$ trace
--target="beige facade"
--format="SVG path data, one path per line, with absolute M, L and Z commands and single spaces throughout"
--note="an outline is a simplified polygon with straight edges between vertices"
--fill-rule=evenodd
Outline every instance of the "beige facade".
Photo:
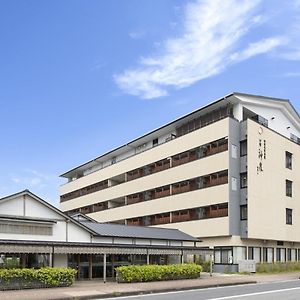
M 290 103 L 286 100 L 237 93 L 233 93 L 213 103 L 95 159 L 62 175 L 69 181 L 60 187 L 61 209 L 69 214 L 81 212 L 101 222 L 120 223 L 130 225 L 155 226 L 179 229 L 202 240 L 202 246 L 215 247 L 216 263 L 235 265 L 239 259 L 253 258 L 257 261 L 300 260 L 300 183 L 296 172 L 300 170 L 300 117 Z
M 269 129 L 261 126 L 253 121 L 248 120 L 247 124 L 248 144 L 248 206 L 248 238 L 268 240 L 278 240 L 294 242 L 300 242 L 300 180 L 299 176 L 300 164 L 300 156 L 299 145 Z M 292 153 L 292 169 L 287 168 L 285 159 L 286 152 Z M 286 196 L 286 180 L 292 181 L 292 196 Z M 286 224 L 286 208 L 292 209 L 292 224 Z M 259 151 L 265 152 L 265 158 L 260 159 L 258 156 Z M 257 171 L 260 162 L 262 162 L 262 170 Z

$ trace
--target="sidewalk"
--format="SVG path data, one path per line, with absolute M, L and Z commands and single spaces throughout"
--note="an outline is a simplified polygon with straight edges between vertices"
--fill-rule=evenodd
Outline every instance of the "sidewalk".
M 260 282 L 269 282 L 299 279 L 300 273 L 289 273 L 265 275 L 249 275 L 227 274 L 215 274 L 211 277 L 206 273 L 202 273 L 200 279 L 182 280 L 158 282 L 124 284 L 118 284 L 114 282 L 108 282 L 104 284 L 101 280 L 83 281 L 75 282 L 75 284 L 70 287 L 64 288 L 38 289 L 11 291 L 0 291 L 0 299 L 3 300 L 39 300 L 41 299 L 46 300 L 85 299 L 105 298 L 109 297 L 130 295 L 146 293 L 160 292 L 174 290 L 195 289 L 211 287 L 245 284 Z

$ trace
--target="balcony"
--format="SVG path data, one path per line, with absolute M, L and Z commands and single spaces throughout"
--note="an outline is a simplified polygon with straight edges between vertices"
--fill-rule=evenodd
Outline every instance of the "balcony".
M 140 194 L 136 194 L 127 196 L 127 205 L 136 203 L 144 201 L 144 197 L 142 193 L 138 193 Z
M 211 145 L 209 146 L 205 154 L 207 155 L 205 156 L 208 156 L 219 153 L 225 151 L 229 150 L 228 149 L 228 143 L 220 145 L 217 146 L 213 145 Z
M 211 176 L 207 177 L 204 178 L 203 188 L 205 188 L 219 185 L 228 183 L 228 174 L 227 176 L 215 177 Z
M 127 172 L 127 181 L 130 181 L 144 176 L 145 174 L 144 175 L 144 171 L 141 167 L 140 169 L 132 170 L 134 171 Z
M 108 206 L 107 207 L 107 203 L 97 203 L 99 204 L 94 204 L 93 207 L 93 212 L 96 212 L 106 210 Z
M 80 213 L 84 214 L 88 214 L 93 212 L 92 207 L 93 206 L 86 206 L 88 207 L 84 207 L 80 208 Z
M 170 196 L 170 188 L 169 186 L 167 187 L 155 189 L 154 198 L 159 198 L 163 197 Z
M 223 217 L 228 216 L 228 208 L 223 208 L 221 209 L 211 210 L 210 213 L 209 217 L 214 218 L 219 217 Z
M 219 108 L 189 121 L 176 129 L 176 136 L 179 137 L 186 134 L 203 127 L 216 122 L 227 117 L 233 117 L 233 107 L 229 104 L 227 105 Z
M 127 225 L 142 226 L 144 226 L 145 225 L 143 219 L 139 218 L 135 218 L 137 219 L 133 219 L 127 220 Z
M 207 207 L 202 208 L 202 209 L 200 212 L 200 219 L 216 218 L 221 217 L 227 217 L 228 215 L 228 204 L 226 203 L 227 204 L 218 205 L 214 205 Z
M 169 168 L 170 168 L 170 161 L 169 159 L 165 159 L 165 160 L 157 162 L 150 166 L 150 174 L 151 174 L 165 170 Z
M 156 215 L 152 217 L 151 221 L 151 225 L 155 225 L 164 224 L 170 223 L 170 215 L 168 214 L 166 215 Z
M 172 185 L 172 194 L 177 194 L 192 191 L 197 189 L 196 181 L 194 180 L 192 181 L 188 181 L 175 184 Z
M 179 165 L 180 165 L 199 159 L 195 151 L 193 154 L 186 153 L 179 155 L 173 156 L 172 159 L 172 166 L 175 167 Z
M 181 222 L 191 221 L 194 220 L 198 219 L 197 214 L 195 210 L 187 210 L 189 211 L 177 212 L 172 213 L 172 223 Z

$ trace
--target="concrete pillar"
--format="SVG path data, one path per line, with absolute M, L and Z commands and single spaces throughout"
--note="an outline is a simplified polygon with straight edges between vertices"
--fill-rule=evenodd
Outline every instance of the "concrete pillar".
M 21 264 L 20 262 L 21 268 L 26 268 L 26 255 L 28 254 L 24 254 L 24 253 L 20 255 Z
M 80 254 L 77 254 L 77 272 L 78 270 L 77 274 L 77 278 L 80 279 Z
M 150 256 L 148 252 L 147 254 L 147 265 L 151 264 L 150 263 Z
M 49 254 L 49 267 L 53 267 L 53 255 L 51 251 Z
M 106 254 L 103 254 L 103 282 L 106 283 Z
M 93 279 L 92 278 L 92 264 L 93 266 L 92 259 L 92 254 L 89 254 L 88 259 L 89 259 L 88 263 L 90 264 L 88 265 L 89 271 L 88 269 L 89 276 L 89 280 Z
M 181 264 L 184 264 L 184 255 L 182 253 L 181 258 Z
M 111 257 L 112 261 L 112 278 L 114 278 L 114 272 L 115 274 L 114 267 L 114 254 L 111 255 L 112 259 Z

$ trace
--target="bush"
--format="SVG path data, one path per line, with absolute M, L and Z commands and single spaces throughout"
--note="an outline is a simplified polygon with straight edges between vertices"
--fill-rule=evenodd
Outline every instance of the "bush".
M 52 268 L 30 269 L 19 269 L 16 268 L 12 269 L 0 269 L 0 290 L 13 289 L 31 288 L 42 287 L 53 287 L 68 286 L 74 283 L 75 277 L 77 271 L 73 269 L 65 268 Z
M 180 264 L 176 265 L 141 265 L 123 266 L 116 268 L 117 274 L 117 278 L 118 282 L 138 282 L 159 281 L 164 280 L 187 279 L 196 278 L 200 277 L 200 272 L 202 271 L 202 267 L 198 265 L 194 264 Z
M 300 262 L 288 262 L 284 263 L 280 262 L 277 262 L 273 263 L 260 263 L 256 264 L 256 272 L 259 273 L 272 273 L 287 272 L 300 271 Z
M 196 259 L 195 263 L 201 266 L 202 267 L 202 271 L 205 272 L 209 273 L 210 271 L 210 267 L 211 263 L 210 260 L 205 261 L 205 260 L 200 257 L 196 258 Z

